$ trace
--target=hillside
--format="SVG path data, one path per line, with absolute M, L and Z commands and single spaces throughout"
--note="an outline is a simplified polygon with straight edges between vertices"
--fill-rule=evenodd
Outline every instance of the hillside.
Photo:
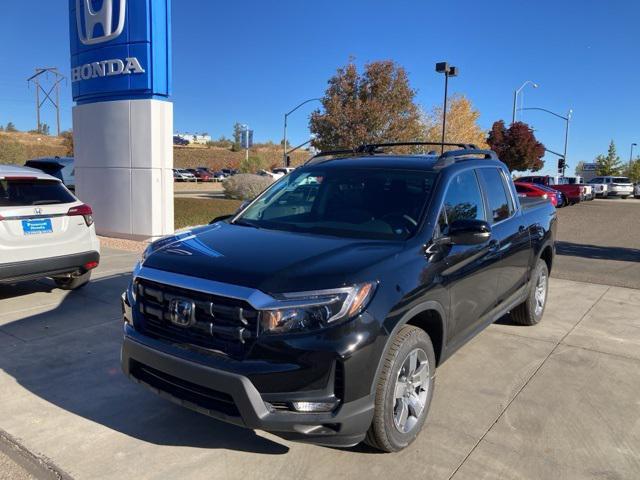
M 70 154 L 70 146 L 67 139 L 63 137 L 50 136 L 21 132 L 0 132 L 0 164 L 12 163 L 22 165 L 29 159 L 46 156 L 65 156 Z M 174 163 L 176 167 L 187 168 L 203 166 L 218 170 L 222 168 L 238 168 L 245 157 L 245 151 L 233 152 L 225 148 L 209 146 L 188 146 L 184 147 L 176 146 L 174 150 Z M 282 165 L 282 151 L 280 146 L 268 144 L 254 146 L 250 151 L 250 156 L 259 158 L 264 169 Z M 310 154 L 305 151 L 292 153 L 291 160 L 294 165 L 299 165 L 309 158 Z

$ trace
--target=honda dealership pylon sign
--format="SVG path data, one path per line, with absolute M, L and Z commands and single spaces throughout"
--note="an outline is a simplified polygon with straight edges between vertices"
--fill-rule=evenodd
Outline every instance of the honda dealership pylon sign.
M 76 103 L 73 113 L 76 171 L 76 194 L 94 208 L 98 233 L 129 238 L 145 238 L 156 237 L 173 232 L 173 152 L 172 148 L 173 110 L 169 98 L 171 86 L 170 0 L 70 0 L 71 77 L 73 98 Z

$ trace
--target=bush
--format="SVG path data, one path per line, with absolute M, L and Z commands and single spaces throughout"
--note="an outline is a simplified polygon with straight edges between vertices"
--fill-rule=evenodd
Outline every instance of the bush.
M 230 177 L 223 182 L 224 191 L 227 198 L 245 200 L 250 200 L 254 198 L 269 186 L 270 186 L 273 181 L 271 177 L 262 176 L 251 174 L 237 174 L 237 175 Z

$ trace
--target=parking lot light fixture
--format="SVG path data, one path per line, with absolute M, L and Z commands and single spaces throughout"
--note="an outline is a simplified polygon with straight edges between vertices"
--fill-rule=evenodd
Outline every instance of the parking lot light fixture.
M 514 91 L 513 107 L 512 118 L 512 124 L 516 122 L 516 117 L 517 101 L 519 93 L 528 85 L 532 85 L 534 89 L 539 87 L 539 85 L 538 84 L 530 80 L 526 80 L 520 87 Z
M 448 94 L 448 78 L 458 76 L 459 71 L 458 67 L 451 66 L 446 62 L 438 62 L 435 66 L 435 70 L 439 73 L 443 73 L 445 76 L 444 100 L 443 105 L 443 124 L 442 129 L 441 150 L 441 154 L 445 153 L 444 152 L 444 147 L 446 131 L 447 100 Z
M 633 151 L 635 146 L 637 146 L 637 143 L 631 143 L 631 148 L 629 160 L 629 165 L 630 167 L 633 161 Z

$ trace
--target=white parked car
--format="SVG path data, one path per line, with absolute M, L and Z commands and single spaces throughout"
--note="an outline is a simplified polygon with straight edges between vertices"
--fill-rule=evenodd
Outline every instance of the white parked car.
M 197 179 L 195 175 L 187 170 L 186 169 L 174 168 L 173 171 L 174 181 L 181 182 L 197 182 Z
M 634 187 L 628 177 L 608 176 L 600 176 L 602 177 L 597 177 L 591 180 L 590 184 L 603 184 L 608 186 L 607 196 L 610 197 L 618 196 L 625 199 L 634 194 Z
M 98 266 L 100 257 L 100 246 L 96 235 L 91 208 L 76 198 L 63 184 L 60 180 L 37 169 L 8 165 L 0 165 L 0 283 L 5 284 L 26 280 L 51 277 L 59 288 L 70 290 L 80 288 L 90 280 L 92 270 Z

